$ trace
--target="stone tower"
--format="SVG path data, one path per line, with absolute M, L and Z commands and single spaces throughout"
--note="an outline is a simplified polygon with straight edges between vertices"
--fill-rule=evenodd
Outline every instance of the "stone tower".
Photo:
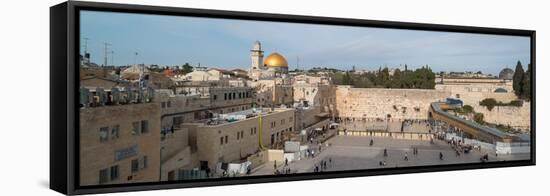
M 263 52 L 261 49 L 261 44 L 259 41 L 255 41 L 252 48 L 251 52 L 251 56 L 252 64 L 251 66 L 252 70 L 257 69 L 262 69 L 263 67 Z

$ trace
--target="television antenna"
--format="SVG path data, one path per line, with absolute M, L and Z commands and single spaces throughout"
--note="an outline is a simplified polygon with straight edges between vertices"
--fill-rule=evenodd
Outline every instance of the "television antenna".
M 138 52 L 134 52 L 134 64 L 133 62 L 134 65 L 138 63 L 136 62 L 137 60 Z
M 115 53 L 112 49 L 111 51 L 111 64 L 114 66 L 115 65 L 114 60 L 114 55 Z
M 111 46 L 111 44 L 106 42 L 104 42 L 104 66 L 107 66 L 108 64 L 108 56 L 109 46 Z
M 84 42 L 83 44 L 84 50 L 84 54 L 87 54 L 88 52 L 88 42 L 89 38 L 85 37 L 83 38 Z

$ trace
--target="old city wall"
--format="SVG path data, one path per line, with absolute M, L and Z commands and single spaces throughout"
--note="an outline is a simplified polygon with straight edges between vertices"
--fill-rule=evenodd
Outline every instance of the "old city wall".
M 450 92 L 453 98 L 458 98 L 464 101 L 464 104 L 473 106 L 478 105 L 480 101 L 486 98 L 493 98 L 498 101 L 507 102 L 517 99 L 517 96 L 513 92 L 510 85 L 498 84 L 471 83 L 470 83 L 468 84 L 437 84 L 434 89 L 439 90 L 446 91 Z M 509 92 L 504 92 L 498 93 L 494 91 L 499 88 L 507 90 Z
M 368 119 L 379 118 L 384 119 L 389 115 L 393 119 L 427 119 L 430 103 L 444 100 L 451 95 L 450 92 L 439 90 L 411 89 L 394 89 L 372 88 L 351 88 L 348 86 L 338 86 L 336 93 L 336 110 L 339 117 L 342 118 Z
M 503 83 L 475 83 L 473 82 L 469 83 L 436 84 L 436 89 L 450 92 L 453 98 L 459 98 L 464 101 L 464 105 L 471 105 L 476 112 L 484 113 L 484 119 L 486 122 L 498 124 L 509 125 L 515 128 L 526 130 L 530 129 L 530 103 L 526 101 L 522 107 L 506 106 L 499 106 L 490 111 L 485 107 L 479 105 L 479 102 L 487 98 L 493 98 L 499 102 L 508 103 L 513 100 L 517 100 L 518 98 L 514 93 L 512 89 L 511 82 Z M 496 92 L 494 91 L 499 88 L 507 90 L 509 92 Z
M 492 110 L 488 110 L 485 106 L 474 106 L 474 110 L 477 112 L 483 113 L 484 117 L 484 121 L 491 123 L 506 125 L 509 125 L 514 128 L 524 130 L 531 130 L 530 123 L 530 116 L 531 112 L 530 107 L 530 102 L 524 102 L 523 106 L 519 107 L 513 106 L 495 106 Z

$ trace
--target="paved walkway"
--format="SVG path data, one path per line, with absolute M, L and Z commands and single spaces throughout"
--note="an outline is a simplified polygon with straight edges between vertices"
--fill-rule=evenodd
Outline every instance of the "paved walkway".
M 326 148 L 319 154 L 316 152 L 315 158 L 304 159 L 293 162 L 288 165 L 293 173 L 314 172 L 315 165 L 319 165 L 322 160 L 327 161 L 327 168 L 323 171 L 335 171 L 379 168 L 388 167 L 403 167 L 429 165 L 451 164 L 464 163 L 479 163 L 481 156 L 487 153 L 489 154 L 489 161 L 520 160 L 529 158 L 529 154 L 525 154 L 502 156 L 495 157 L 494 152 L 481 152 L 473 150 L 469 153 L 458 156 L 452 147 L 444 141 L 436 141 L 432 144 L 428 141 L 402 140 L 380 137 L 373 137 L 374 145 L 369 147 L 371 137 L 353 136 L 336 136 L 326 141 L 332 145 Z M 270 175 L 274 174 L 273 161 L 254 170 L 251 175 Z M 384 157 L 382 151 L 387 148 L 388 156 Z M 418 149 L 418 154 L 413 156 L 413 148 Z M 380 161 L 386 161 L 386 166 L 380 166 Z M 278 168 L 281 172 L 284 167 L 282 162 Z M 440 161 L 439 156 L 440 151 L 443 155 L 444 159 Z M 408 157 L 408 161 L 404 159 L 407 152 Z

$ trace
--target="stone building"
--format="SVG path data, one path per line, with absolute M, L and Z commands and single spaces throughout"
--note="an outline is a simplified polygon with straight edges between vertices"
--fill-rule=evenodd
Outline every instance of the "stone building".
M 288 63 L 286 59 L 280 54 L 276 52 L 269 54 L 264 60 L 264 51 L 262 51 L 261 43 L 257 40 L 253 45 L 251 52 L 251 67 L 249 70 L 248 76 L 252 79 L 256 81 L 262 79 L 270 79 L 278 77 L 284 78 L 288 77 Z
M 237 112 L 248 110 L 253 107 L 253 89 L 249 87 L 195 87 L 201 90 L 195 89 L 197 93 L 181 94 L 175 94 L 170 90 L 157 90 L 155 97 L 155 101 L 159 103 L 161 110 L 161 145 L 160 149 L 161 165 L 161 181 L 171 180 L 201 178 L 205 178 L 205 170 L 194 170 L 201 167 L 197 159 L 196 131 L 191 133 L 187 127 L 182 126 L 182 124 L 189 123 L 204 123 L 222 114 Z
M 201 170 L 209 168 L 213 171 L 222 163 L 239 163 L 246 159 L 248 156 L 256 153 L 263 148 L 274 148 L 281 145 L 284 139 L 283 135 L 294 130 L 294 109 L 275 109 L 272 111 L 269 109 L 265 109 L 261 112 L 258 110 L 249 110 L 226 114 L 225 117 L 221 117 L 204 123 L 188 123 L 182 124 L 182 128 L 189 129 L 189 137 L 193 138 L 190 145 L 197 150 L 197 160 Z
M 80 153 L 79 161 L 80 185 L 90 185 L 147 182 L 158 181 L 159 177 L 160 157 L 159 158 L 160 140 L 160 109 L 157 103 L 134 103 L 136 104 L 116 105 L 109 105 L 94 107 L 84 107 L 80 109 L 80 126 L 79 139 L 80 143 L 79 147 Z

